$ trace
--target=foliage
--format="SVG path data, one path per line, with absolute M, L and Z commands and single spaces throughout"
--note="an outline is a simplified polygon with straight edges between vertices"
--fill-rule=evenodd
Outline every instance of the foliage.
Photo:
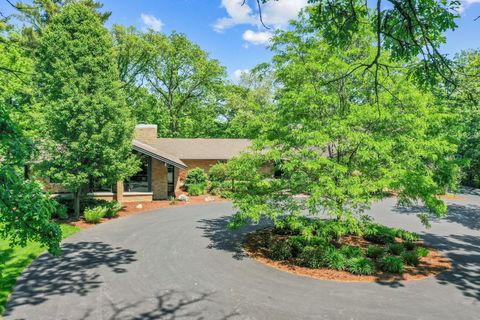
M 450 63 L 445 55 L 440 52 L 440 46 L 446 42 L 445 31 L 457 29 L 455 19 L 460 16 L 461 0 L 445 1 L 413 0 L 409 1 L 381 0 L 375 1 L 372 9 L 372 2 L 360 0 L 342 0 L 338 1 L 324 0 L 309 0 L 309 17 L 311 25 L 328 44 L 340 50 L 346 50 L 356 42 L 356 36 L 365 29 L 374 34 L 376 45 L 375 50 L 376 54 L 363 64 L 353 64 L 350 73 L 346 73 L 343 77 L 347 77 L 355 70 L 366 72 L 373 68 L 372 73 L 377 73 L 383 70 L 393 70 L 392 64 L 383 62 L 385 52 L 391 52 L 388 62 L 409 62 L 413 72 L 422 83 L 437 83 L 439 78 L 445 78 L 453 82 Z M 262 3 L 276 0 L 261 0 Z M 422 57 L 419 62 L 416 57 Z
M 402 258 L 394 256 L 386 256 L 380 260 L 380 267 L 383 271 L 391 273 L 403 273 L 404 269 L 404 263 L 402 259 Z
M 420 262 L 418 254 L 416 251 L 406 251 L 401 254 L 401 256 L 406 265 L 410 265 L 417 266 Z
M 44 245 L 35 241 L 29 241 L 23 246 L 12 246 L 8 239 L 2 238 L 4 239 L 0 239 L 0 290 L 0 316 L 5 310 L 6 304 L 10 296 L 11 291 L 17 279 L 22 273 L 25 268 L 37 257 L 45 251 Z M 64 224 L 59 226 L 61 234 L 61 238 L 66 238 L 81 230 L 77 227 Z
M 197 196 L 205 194 L 206 189 L 205 184 L 192 184 L 188 185 L 188 192 L 190 196 Z
M 185 183 L 188 186 L 192 184 L 205 184 L 207 180 L 208 176 L 203 169 L 197 167 L 188 171 L 186 178 Z
M 54 217 L 62 220 L 66 220 L 68 217 L 68 209 L 66 206 L 59 204 L 58 204 L 55 212 Z
M 105 217 L 109 209 L 110 208 L 99 206 L 91 208 L 89 208 L 85 209 L 84 214 L 84 218 L 87 223 L 91 223 L 95 224 L 100 222 L 103 217 Z
M 382 247 L 375 245 L 369 245 L 367 248 L 366 252 L 366 256 L 373 259 L 378 259 L 382 257 L 384 255 L 385 251 Z
M 417 89 L 400 65 L 394 74 L 380 71 L 377 76 L 382 78 L 382 88 L 374 90 L 375 76 L 367 73 L 363 76 L 351 76 L 341 81 L 331 81 L 342 75 L 352 63 L 367 63 L 375 54 L 371 34 L 365 31 L 355 35 L 355 42 L 342 50 L 330 45 L 313 30 L 307 22 L 300 21 L 293 26 L 294 30 L 277 33 L 273 40 L 274 60 L 273 68 L 279 85 L 275 115 L 264 132 L 254 143 L 254 151 L 242 155 L 228 163 L 230 174 L 243 184 L 234 190 L 233 199 L 238 211 L 232 223 L 238 226 L 252 221 L 257 223 L 263 215 L 276 222 L 290 215 L 298 216 L 304 209 L 313 215 L 323 212 L 352 225 L 372 202 L 382 198 L 386 189 L 398 191 L 400 205 L 409 205 L 418 200 L 423 201 L 428 212 L 438 216 L 445 216 L 448 207 L 437 196 L 455 181 L 456 163 L 454 159 L 455 146 L 449 137 L 442 132 L 442 128 L 451 115 L 449 111 L 434 102 L 434 97 L 430 92 Z M 279 179 L 271 179 L 271 175 L 261 170 L 267 163 L 280 163 L 283 174 Z M 384 242 L 390 241 L 392 237 L 381 232 L 372 236 Z M 306 200 L 298 200 L 295 196 L 306 196 Z M 320 79 L 328 83 L 319 85 Z
M 370 259 L 363 257 L 358 257 L 348 260 L 348 265 L 347 269 L 350 273 L 354 274 L 363 275 L 370 275 L 374 273 L 375 271 L 375 267 L 373 263 Z
M 405 241 L 416 241 L 420 240 L 420 236 L 418 234 L 401 229 L 397 229 L 396 232 L 396 236 L 400 238 Z
M 374 243 L 383 244 L 393 243 L 395 239 L 396 231 L 395 229 L 387 227 L 382 225 L 371 223 L 366 226 L 365 235 L 365 239 L 374 242 Z
M 286 241 L 278 241 L 273 244 L 270 250 L 267 255 L 270 259 L 275 260 L 287 260 L 291 258 L 292 258 L 292 248 L 290 242 Z
M 427 257 L 429 253 L 428 249 L 427 249 L 423 247 L 417 247 L 415 251 L 416 251 L 416 254 L 420 257 Z
M 169 204 L 172 205 L 177 205 L 178 203 L 178 201 L 176 197 L 172 196 L 171 196 L 167 199 L 169 200 Z
M 414 242 L 408 241 L 406 241 L 402 243 L 405 249 L 409 251 L 414 250 L 416 248 L 416 244 Z
M 123 205 L 120 203 L 116 201 L 110 201 L 112 202 L 107 202 L 107 205 L 104 207 L 107 209 L 105 213 L 105 217 L 108 218 L 113 218 L 117 216 L 119 211 L 123 209 Z
M 310 268 L 320 268 L 325 266 L 326 264 L 325 257 L 325 249 L 324 247 L 316 246 L 318 247 L 310 246 L 306 246 L 303 250 L 299 256 L 299 264 L 302 266 Z
M 111 36 L 105 28 L 94 10 L 81 2 L 74 2 L 64 5 L 42 32 L 37 52 L 36 81 L 43 116 L 42 134 L 46 139 L 44 147 L 49 157 L 43 164 L 42 170 L 46 176 L 53 177 L 74 193 L 75 199 L 75 216 L 80 215 L 79 202 L 89 181 L 98 181 L 102 184 L 114 183 L 132 174 L 137 170 L 138 161 L 131 153 L 131 142 L 133 131 L 133 125 L 121 91 L 121 85 L 115 61 L 115 53 Z
M 389 243 L 386 247 L 388 253 L 389 253 L 393 255 L 398 255 L 402 254 L 405 250 L 404 246 L 400 243 Z
M 344 245 L 340 247 L 339 252 L 343 254 L 349 259 L 353 258 L 357 258 L 363 256 L 363 254 L 362 250 L 358 247 L 356 246 Z
M 325 251 L 324 259 L 327 267 L 333 269 L 341 271 L 345 270 L 347 268 L 348 260 L 348 256 L 343 252 L 336 249 L 337 248 L 330 247 L 329 249 Z
M 230 178 L 229 177 L 226 163 L 218 163 L 209 168 L 208 178 L 210 182 L 223 182 Z

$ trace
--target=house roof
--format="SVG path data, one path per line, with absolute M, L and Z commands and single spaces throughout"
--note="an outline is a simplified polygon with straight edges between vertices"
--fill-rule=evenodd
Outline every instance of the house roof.
M 248 139 L 216 139 L 194 138 L 190 139 L 186 138 L 159 138 L 149 142 L 151 145 L 157 149 L 173 155 L 182 160 L 214 160 L 228 160 L 238 155 L 243 151 L 246 151 L 250 146 L 252 142 Z
M 156 148 L 155 146 L 151 145 L 151 141 L 142 141 L 135 139 L 133 141 L 133 149 L 143 154 L 145 154 L 164 162 L 172 165 L 181 169 L 186 169 L 187 167 L 179 158 L 166 152 L 161 149 Z
M 192 139 L 182 138 L 171 138 L 141 139 L 133 139 L 133 149 L 137 151 L 182 169 L 188 168 L 182 160 L 228 160 L 240 154 L 240 152 L 247 150 L 251 146 L 251 141 L 247 139 L 212 139 L 196 138 Z

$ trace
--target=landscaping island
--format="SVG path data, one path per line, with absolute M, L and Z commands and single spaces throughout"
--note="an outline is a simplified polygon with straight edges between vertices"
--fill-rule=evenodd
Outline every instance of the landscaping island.
M 442 255 L 437 251 L 425 246 L 417 234 L 400 229 L 391 228 L 368 221 L 364 221 L 353 229 L 348 223 L 336 220 L 315 220 L 303 219 L 296 228 L 294 223 L 287 223 L 280 227 L 268 227 L 253 232 L 246 236 L 244 243 L 244 247 L 248 255 L 260 262 L 284 271 L 323 280 L 331 280 L 351 282 L 357 281 L 362 282 L 412 280 L 419 280 L 433 276 L 452 267 L 450 260 Z M 299 226 L 307 224 L 307 228 Z

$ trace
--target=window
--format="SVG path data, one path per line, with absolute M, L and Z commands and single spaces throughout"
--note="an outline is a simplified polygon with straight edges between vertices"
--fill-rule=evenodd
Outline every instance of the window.
M 168 197 L 175 196 L 174 177 L 174 168 L 172 165 L 168 165 L 167 168 L 167 191 Z
M 151 192 L 151 157 L 146 156 L 144 155 L 140 155 L 141 160 L 141 164 L 140 171 L 133 176 L 127 179 L 124 183 L 124 192 Z

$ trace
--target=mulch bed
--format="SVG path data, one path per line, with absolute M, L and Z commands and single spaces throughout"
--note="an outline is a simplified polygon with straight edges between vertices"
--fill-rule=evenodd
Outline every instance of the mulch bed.
M 271 236 L 279 240 L 285 237 L 271 232 L 272 228 L 265 228 L 253 232 L 246 236 L 244 243 L 244 248 L 247 254 L 256 260 L 262 263 L 280 270 L 302 276 L 323 280 L 331 280 L 345 282 L 386 282 L 405 281 L 420 280 L 434 276 L 444 271 L 452 268 L 451 261 L 436 250 L 428 248 L 429 252 L 428 256 L 420 258 L 420 264 L 417 266 L 409 266 L 405 265 L 405 270 L 403 274 L 391 274 L 380 271 L 373 275 L 355 275 L 345 271 L 341 271 L 325 268 L 313 269 L 299 266 L 294 264 L 294 261 L 275 261 L 267 258 L 268 248 L 264 246 L 266 236 Z M 366 247 L 371 243 L 360 237 L 349 236 L 342 239 L 341 244 L 356 245 L 362 247 Z M 416 243 L 423 246 L 421 242 Z
M 113 218 L 103 218 L 100 223 L 107 222 L 118 218 L 123 217 L 134 215 L 140 213 L 157 210 L 157 209 L 170 208 L 175 207 L 209 203 L 216 203 L 225 202 L 229 200 L 216 196 L 212 196 L 208 194 L 198 196 L 189 196 L 189 202 L 177 201 L 176 204 L 170 204 L 170 200 L 157 200 L 149 202 L 131 202 L 123 203 L 123 209 L 119 211 L 117 217 Z M 87 229 L 95 226 L 95 224 L 91 224 L 82 219 L 78 220 L 74 220 L 68 221 L 68 224 L 76 226 L 82 229 Z M 204 200 L 209 197 L 213 197 L 215 201 L 206 201 Z M 140 204 L 142 208 L 137 208 Z

